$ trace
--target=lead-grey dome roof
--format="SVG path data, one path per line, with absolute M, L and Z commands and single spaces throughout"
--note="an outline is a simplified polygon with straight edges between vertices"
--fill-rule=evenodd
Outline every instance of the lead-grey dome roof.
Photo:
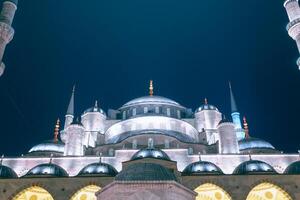
M 91 176 L 89 175 L 96 176 L 116 176 L 118 172 L 117 171 L 114 167 L 110 165 L 105 163 L 100 163 L 100 162 L 98 163 L 93 163 L 88 165 L 81 170 L 77 176 Z
M 275 174 L 277 173 L 274 169 L 273 167 L 266 163 L 262 161 L 256 160 L 250 160 L 242 163 L 234 170 L 233 174 L 239 174 L 243 175 L 248 174 Z
M 130 165 L 119 173 L 116 177 L 115 180 L 120 181 L 175 181 L 177 180 L 174 174 L 168 169 L 158 164 L 150 163 L 135 163 Z
M 145 148 L 147 149 L 142 149 L 137 152 L 132 156 L 131 160 L 134 160 L 146 158 L 153 158 L 165 160 L 170 160 L 169 156 L 163 151 L 159 149 L 149 148 Z
M 168 105 L 180 107 L 183 107 L 180 104 L 170 99 L 164 97 L 158 96 L 143 96 L 145 97 L 140 97 L 132 100 L 123 105 L 122 108 L 128 107 L 141 105 L 148 104 Z
M 209 104 L 203 104 L 203 105 L 196 109 L 195 113 L 196 111 L 196 113 L 204 110 L 213 110 L 218 111 L 218 108 L 216 106 Z
M 65 145 L 63 142 L 59 141 L 55 142 L 54 140 L 49 140 L 42 143 L 36 145 L 32 147 L 29 151 L 29 153 L 38 152 L 49 152 L 64 153 L 64 149 Z
M 200 161 L 189 164 L 183 171 L 183 175 L 218 175 L 223 174 L 222 170 L 217 166 L 214 164 L 210 162 L 204 161 Z
M 284 174 L 300 174 L 300 161 L 297 161 L 291 164 L 285 169 Z
M 240 151 L 254 149 L 275 149 L 270 143 L 261 139 L 255 138 L 246 138 L 244 139 L 243 139 L 238 142 Z
M 6 166 L 2 165 L 0 165 L 0 179 L 12 178 L 16 178 L 18 177 L 16 173 L 15 174 L 14 170 Z
M 57 165 L 50 163 L 44 163 L 46 164 L 42 164 L 38 165 L 27 172 L 27 174 L 23 177 L 44 177 L 42 176 L 51 177 L 67 177 L 68 175 L 66 171 L 64 169 Z

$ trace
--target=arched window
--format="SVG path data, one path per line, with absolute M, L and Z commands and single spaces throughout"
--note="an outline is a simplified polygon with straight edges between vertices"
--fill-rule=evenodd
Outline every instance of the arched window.
M 132 142 L 132 149 L 137 149 L 137 140 L 135 138 Z
M 112 157 L 113 155 L 114 157 L 114 149 L 112 148 L 110 148 L 108 152 L 108 155 Z
M 95 194 L 95 193 L 101 189 L 99 186 L 94 185 L 90 185 L 88 186 L 87 186 L 83 188 L 78 191 L 72 196 L 70 200 L 97 200 L 97 198 Z
M 165 139 L 164 144 L 165 142 L 165 146 L 166 150 L 168 148 L 170 148 L 170 143 L 168 139 Z
M 167 116 L 170 116 L 171 115 L 171 111 L 170 108 L 167 108 L 166 112 L 167 110 Z
M 216 185 L 210 183 L 206 183 L 206 184 L 201 185 L 194 190 L 198 195 L 196 196 L 196 200 L 209 200 L 207 199 L 216 200 L 231 200 L 231 198 L 227 192 L 220 187 Z
M 132 113 L 133 116 L 137 115 L 136 114 L 136 108 L 133 108 Z
M 54 200 L 50 193 L 41 187 L 37 186 L 33 186 L 28 188 L 27 188 L 22 191 L 15 196 L 12 200 Z
M 273 184 L 269 183 L 265 182 L 267 183 L 262 183 L 256 186 L 252 189 L 248 195 L 246 200 L 292 200 L 288 193 L 281 188 Z
M 152 138 L 149 138 L 148 141 L 148 148 L 153 148 L 154 146 L 154 142 Z
M 193 154 L 193 149 L 194 148 L 190 147 L 188 149 L 188 154 L 191 155 Z
M 148 107 L 144 107 L 144 113 L 148 113 Z

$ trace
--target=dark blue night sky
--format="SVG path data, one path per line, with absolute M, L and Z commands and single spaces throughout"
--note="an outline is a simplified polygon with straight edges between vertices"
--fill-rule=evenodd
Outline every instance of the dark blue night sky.
M 182 1 L 174 0 L 122 0 L 118 1 L 84 0 L 20 0 L 14 23 L 16 34 L 14 40 L 8 46 L 4 60 L 7 66 L 5 73 L 0 79 L 0 119 L 1 131 L 0 153 L 7 155 L 19 155 L 26 152 L 33 145 L 53 137 L 53 129 L 57 117 L 64 118 L 73 84 L 77 84 L 76 99 L 76 112 L 79 116 L 83 110 L 93 105 L 95 100 L 99 100 L 103 109 L 116 108 L 136 97 L 147 95 L 149 79 L 154 79 L 155 94 L 170 98 L 193 110 L 202 104 L 205 97 L 229 117 L 230 111 L 228 81 L 231 80 L 240 112 L 248 118 L 251 136 L 265 139 L 273 144 L 278 149 L 287 152 L 298 152 L 300 136 L 299 123 L 300 109 L 300 74 L 295 63 L 298 53 L 295 42 L 288 36 L 285 27 L 288 21 L 282 1 L 266 0 L 239 1 L 235 0 Z

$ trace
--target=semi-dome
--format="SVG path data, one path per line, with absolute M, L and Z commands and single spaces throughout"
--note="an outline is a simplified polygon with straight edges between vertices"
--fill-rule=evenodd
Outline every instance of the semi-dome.
M 276 172 L 273 167 L 266 163 L 262 161 L 256 160 L 250 160 L 245 162 L 244 162 L 239 165 L 234 171 L 233 174 L 245 175 L 246 174 L 276 174 Z
M 64 169 L 57 165 L 50 163 L 44 163 L 46 164 L 42 164 L 38 165 L 27 172 L 27 174 L 23 177 L 45 177 L 43 176 L 50 177 L 67 177 L 68 175 L 66 171 Z
M 173 106 L 182 107 L 180 104 L 170 99 L 164 97 L 158 96 L 146 96 L 138 98 L 137 98 L 130 101 L 123 105 L 122 108 L 134 106 L 149 104 L 167 105 Z
M 151 148 L 148 148 L 140 150 L 133 155 L 131 159 L 132 160 L 134 160 L 146 158 L 153 158 L 165 160 L 170 160 L 169 156 L 163 151 L 158 149 Z
M 209 104 L 203 104 L 203 105 L 198 108 L 197 108 L 195 112 L 198 113 L 196 112 L 200 112 L 204 110 L 212 110 L 219 111 L 217 107 L 213 105 Z
M 135 163 L 130 165 L 119 173 L 116 177 L 115 180 L 120 181 L 175 181 L 177 180 L 175 175 L 168 169 L 158 164 L 150 163 Z
M 105 163 L 100 163 L 100 162 L 98 163 L 93 163 L 88 165 L 81 170 L 77 176 L 112 176 L 116 176 L 118 172 L 117 171 L 114 167 L 110 165 Z
M 240 151 L 242 151 L 254 149 L 275 149 L 270 143 L 261 139 L 255 138 L 246 138 L 241 140 L 237 143 L 239 143 L 239 147 Z
M 62 153 L 62 154 L 64 153 L 64 149 L 65 145 L 64 143 L 60 141 L 49 140 L 42 143 L 36 145 L 32 147 L 29 151 L 29 153 L 38 152 L 47 152 Z
M 2 165 L 0 165 L 0 179 L 11 178 L 16 178 L 18 177 L 16 173 L 15 174 L 14 170 L 9 167 Z
M 291 164 L 285 169 L 284 174 L 300 174 L 300 161 L 297 161 Z
M 182 174 L 185 175 L 218 175 L 223 174 L 222 170 L 217 166 L 214 164 L 210 162 L 204 161 L 199 161 L 190 164 L 183 170 Z

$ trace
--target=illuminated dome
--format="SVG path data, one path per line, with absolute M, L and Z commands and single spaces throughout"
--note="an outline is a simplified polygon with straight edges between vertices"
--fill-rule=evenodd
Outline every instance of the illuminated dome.
M 245 162 L 244 162 L 239 165 L 234 171 L 233 174 L 238 174 L 242 175 L 249 174 L 276 174 L 276 172 L 273 168 L 273 167 L 266 163 L 262 161 L 254 160 L 250 160 Z
M 132 160 L 134 160 L 146 158 L 153 158 L 166 160 L 170 160 L 169 156 L 163 151 L 158 149 L 150 148 L 146 148 L 148 149 L 144 149 L 140 150 L 133 155 L 131 159 Z
M 213 105 L 208 104 L 204 104 L 197 109 L 196 110 L 195 112 L 199 112 L 205 110 L 213 110 L 218 111 L 217 107 L 216 107 Z
M 284 173 L 287 174 L 300 174 L 300 161 L 297 161 L 291 164 L 285 169 Z
M 63 142 L 59 141 L 55 142 L 54 140 L 49 140 L 34 146 L 29 150 L 29 153 L 38 152 L 49 152 L 64 153 L 64 148 L 65 144 Z
M 200 161 L 192 163 L 185 168 L 182 173 L 184 174 L 182 175 L 218 175 L 223 174 L 222 170 L 217 166 L 214 164 L 210 162 L 204 161 Z
M 51 163 L 47 163 L 45 164 L 41 164 L 33 168 L 27 172 L 27 173 L 24 177 L 60 177 L 67 177 L 68 175 L 66 171 L 64 169 L 57 165 Z
M 143 97 L 137 98 L 130 101 L 123 105 L 122 108 L 135 106 L 142 105 L 156 104 L 161 105 L 167 105 L 179 107 L 183 107 L 180 104 L 170 99 L 164 97 L 158 96 L 145 96 Z
M 116 177 L 115 180 L 120 181 L 175 181 L 177 180 L 174 174 L 168 169 L 158 164 L 150 163 L 136 163 L 130 165 L 119 173 Z
M 96 101 L 94 106 L 85 110 L 84 113 L 85 115 L 85 113 L 89 113 L 98 112 L 104 115 L 105 115 L 105 113 L 98 105 L 97 101 Z
M 10 168 L 6 166 L 2 165 L 0 165 L 0 179 L 11 178 L 16 178 L 18 177 L 16 173 Z
M 255 149 L 271 149 L 275 150 L 275 149 L 270 143 L 260 139 L 256 138 L 246 138 L 241 140 L 237 143 L 239 143 L 239 147 L 240 151 Z
M 91 176 L 89 175 L 96 176 L 116 176 L 118 172 L 117 171 L 114 167 L 110 165 L 105 163 L 100 163 L 100 162 L 98 163 L 93 163 L 88 165 L 81 170 L 77 176 Z

